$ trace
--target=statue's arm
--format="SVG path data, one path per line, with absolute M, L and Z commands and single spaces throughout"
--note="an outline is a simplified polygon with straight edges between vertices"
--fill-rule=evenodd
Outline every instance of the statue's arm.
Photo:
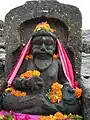
M 13 82 L 14 86 L 15 89 L 27 91 L 31 93 L 43 93 L 44 88 L 43 90 L 44 85 L 44 82 L 42 78 L 40 77 L 34 76 L 36 77 L 32 77 L 27 79 L 22 80 L 19 78 Z
M 64 72 L 62 66 L 62 65 L 59 59 L 57 60 L 58 64 L 58 82 L 61 84 L 68 84 L 68 82 L 64 74 Z
M 21 79 L 20 76 L 22 73 L 26 72 L 27 62 L 27 60 L 24 60 L 15 78 L 13 82 L 13 86 L 15 89 L 22 90 L 27 88 L 26 83 L 26 79 L 24 80 Z

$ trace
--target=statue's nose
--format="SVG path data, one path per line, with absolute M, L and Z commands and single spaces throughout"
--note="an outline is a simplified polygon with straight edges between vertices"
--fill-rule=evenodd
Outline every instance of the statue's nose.
M 45 44 L 43 43 L 40 48 L 41 51 L 45 51 L 46 49 Z

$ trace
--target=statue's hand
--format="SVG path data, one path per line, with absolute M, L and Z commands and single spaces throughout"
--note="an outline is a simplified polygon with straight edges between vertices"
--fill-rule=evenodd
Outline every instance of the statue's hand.
M 26 86 L 27 84 L 27 88 L 28 88 L 33 92 L 35 92 L 42 91 L 44 86 L 44 82 L 42 78 L 40 77 L 32 77 L 27 80 L 25 81 L 27 81 Z
M 70 105 L 71 104 L 73 104 L 77 101 L 75 95 L 75 90 L 72 88 L 71 87 L 69 84 L 64 84 L 62 91 L 63 91 L 63 98 L 64 102 Z
M 24 80 L 20 79 L 22 78 L 16 77 L 14 81 L 13 82 L 13 86 L 14 88 L 19 90 L 20 88 L 20 90 L 23 89 L 27 88 L 26 85 L 26 81 L 25 83 L 26 79 Z

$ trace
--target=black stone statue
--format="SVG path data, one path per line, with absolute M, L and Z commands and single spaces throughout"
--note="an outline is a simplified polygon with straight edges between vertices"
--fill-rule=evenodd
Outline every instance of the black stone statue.
M 8 111 L 13 110 L 16 112 L 33 114 L 42 115 L 54 114 L 54 113 L 59 111 L 66 114 L 72 113 L 74 114 L 79 113 L 80 106 L 80 102 L 79 101 L 75 96 L 75 91 L 70 85 L 68 81 L 67 81 L 63 71 L 61 62 L 59 58 L 55 59 L 53 59 L 53 54 L 56 53 L 57 53 L 57 44 L 56 40 L 57 38 L 54 33 L 45 30 L 39 29 L 41 30 L 37 30 L 32 36 L 31 41 L 31 46 L 32 59 L 31 59 L 26 60 L 25 58 L 12 84 L 12 85 L 15 90 L 18 90 L 26 92 L 28 94 L 25 96 L 14 96 L 9 93 L 11 92 L 2 92 L 1 95 L 1 109 L 7 110 Z M 48 98 L 46 95 L 46 94 L 49 90 L 52 84 L 54 83 L 57 82 L 63 85 L 62 92 L 62 98 L 61 102 L 57 103 L 52 103 Z M 23 81 L 20 77 L 21 74 L 29 70 L 37 70 L 40 72 L 40 76 L 35 76 L 28 78 L 24 78 L 24 80 Z

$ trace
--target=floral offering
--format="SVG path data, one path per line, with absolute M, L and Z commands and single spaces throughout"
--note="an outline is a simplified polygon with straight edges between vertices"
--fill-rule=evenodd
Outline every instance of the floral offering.
M 46 116 L 32 115 L 26 114 L 16 113 L 13 111 L 8 112 L 3 110 L 0 112 L 0 120 L 83 120 L 82 116 L 77 115 L 73 115 L 70 113 L 69 115 L 63 114 L 60 112 L 58 112 L 53 115 Z
M 26 92 L 22 92 L 18 90 L 13 89 L 15 88 L 10 87 L 10 88 L 5 89 L 5 92 L 10 92 L 11 95 L 19 97 L 20 96 L 26 96 L 27 95 Z
M 82 89 L 80 88 L 76 88 L 75 90 L 75 94 L 76 98 L 80 98 L 82 94 Z
M 34 32 L 36 32 L 40 30 L 43 30 L 49 32 L 54 32 L 56 31 L 52 28 L 50 26 L 47 22 L 46 20 L 46 22 L 42 22 L 40 23 L 35 27 Z
M 54 115 L 46 116 L 42 116 L 41 115 L 40 120 L 83 120 L 83 118 L 81 116 L 77 115 L 72 115 L 71 113 L 68 115 L 64 114 L 64 115 L 60 112 L 55 113 Z
M 26 60 L 34 58 L 33 57 L 31 53 L 30 55 L 26 55 L 25 58 Z
M 55 83 L 51 86 L 51 88 L 47 94 L 46 95 L 50 100 L 52 103 L 59 103 L 62 99 L 62 88 L 63 86 L 57 82 Z
M 28 78 L 35 76 L 39 76 L 38 77 L 40 76 L 40 72 L 37 70 L 32 70 L 34 71 L 30 70 L 29 71 L 25 71 L 27 72 L 21 74 L 20 77 L 21 79 Z

